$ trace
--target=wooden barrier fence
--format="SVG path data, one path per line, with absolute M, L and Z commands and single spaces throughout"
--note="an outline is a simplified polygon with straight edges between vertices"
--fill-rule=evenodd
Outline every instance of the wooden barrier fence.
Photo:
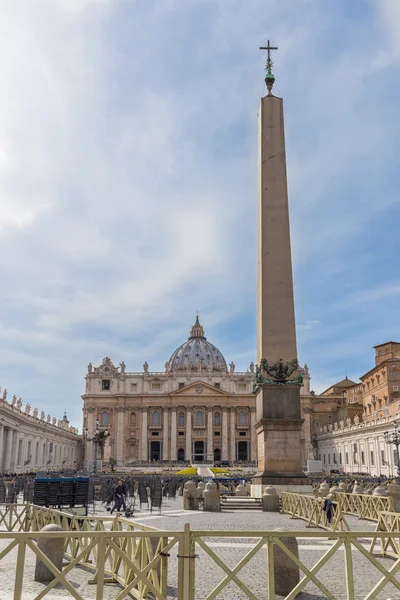
M 11 551 L 16 555 L 15 572 L 7 571 L 15 579 L 14 600 L 23 600 L 23 576 L 26 570 L 26 551 L 40 558 L 56 577 L 34 599 L 40 600 L 49 594 L 56 584 L 61 584 L 72 599 L 85 600 L 84 596 L 70 582 L 67 576 L 76 565 L 82 565 L 94 571 L 91 582 L 95 583 L 96 600 L 103 600 L 105 585 L 111 582 L 118 582 L 120 586 L 115 588 L 114 600 L 122 600 L 130 595 L 139 600 L 151 597 L 157 600 L 167 600 L 168 573 L 173 573 L 178 600 L 214 600 L 229 592 L 228 586 L 233 583 L 238 586 L 245 598 L 260 600 L 260 595 L 251 589 L 253 584 L 244 571 L 249 562 L 259 553 L 265 569 L 266 587 L 262 596 L 275 600 L 275 547 L 279 549 L 300 568 L 301 580 L 284 599 L 293 600 L 310 585 L 315 586 L 320 594 L 330 600 L 355 600 L 360 597 L 355 585 L 356 563 L 358 555 L 368 561 L 370 571 L 378 572 L 378 579 L 364 595 L 364 600 L 374 600 L 379 598 L 386 585 L 390 584 L 396 588 L 392 598 L 400 598 L 400 582 L 397 575 L 400 569 L 400 517 L 395 513 L 382 513 L 379 523 L 383 530 L 374 532 L 353 532 L 336 530 L 288 531 L 192 531 L 187 523 L 182 531 L 164 531 L 152 529 L 118 517 L 76 517 L 46 508 L 6 506 L 2 514 L 2 527 L 9 530 L 0 532 L 0 563 Z M 49 536 L 63 539 L 69 562 L 59 570 L 38 548 L 36 541 Z M 296 557 L 281 538 L 311 538 L 321 542 L 319 556 L 311 561 L 309 553 L 306 561 Z M 234 567 L 223 560 L 218 549 L 220 540 L 242 540 L 245 553 Z M 336 571 L 338 562 L 330 563 L 339 553 L 344 559 L 344 569 L 341 574 L 346 584 L 345 592 L 337 590 L 337 578 L 328 583 L 320 571 L 329 564 Z M 379 556 L 392 556 L 395 560 L 390 568 L 385 567 L 365 546 L 366 541 L 371 542 L 371 547 L 380 546 Z M 203 580 L 204 564 L 209 569 L 215 564 L 215 581 L 206 589 L 197 587 Z M 60 524 L 64 531 L 50 533 L 37 530 L 50 522 Z M 301 511 L 309 510 L 311 516 L 314 508 L 307 503 L 301 505 Z

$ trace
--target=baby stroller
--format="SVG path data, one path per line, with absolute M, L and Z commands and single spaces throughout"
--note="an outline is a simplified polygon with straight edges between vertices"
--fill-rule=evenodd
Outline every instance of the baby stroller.
M 128 498 L 130 499 L 126 498 L 126 505 L 125 516 L 128 518 L 132 516 L 133 516 L 135 504 L 135 499 L 134 497 L 130 497 Z

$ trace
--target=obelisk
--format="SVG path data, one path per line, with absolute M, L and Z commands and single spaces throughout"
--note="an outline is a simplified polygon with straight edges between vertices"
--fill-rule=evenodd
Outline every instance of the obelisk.
M 258 471 L 252 482 L 252 495 L 261 496 L 265 485 L 273 485 L 278 490 L 309 491 L 309 481 L 302 470 L 301 451 L 301 428 L 300 397 L 301 377 L 298 366 L 297 357 L 289 216 L 284 125 L 283 100 L 272 94 L 274 79 L 270 54 L 272 48 L 268 40 L 267 52 L 266 82 L 268 94 L 262 98 L 258 118 L 258 234 L 257 293 L 257 362 L 255 392 L 256 396 L 256 425 L 258 460 Z

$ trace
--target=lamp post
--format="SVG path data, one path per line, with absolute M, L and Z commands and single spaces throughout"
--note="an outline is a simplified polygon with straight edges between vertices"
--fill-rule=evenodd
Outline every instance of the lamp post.
M 90 438 L 89 435 L 88 430 L 89 429 L 85 428 L 85 438 L 87 442 L 94 442 L 94 454 L 93 469 L 93 473 L 96 474 L 97 470 L 97 448 L 99 445 L 101 449 L 104 448 L 106 440 L 110 435 L 110 431 L 106 430 L 101 431 L 99 428 L 99 421 L 97 418 L 96 423 L 96 427 L 94 432 Z
M 398 426 L 396 422 L 394 422 L 394 430 L 391 432 L 387 432 L 389 431 L 384 432 L 384 437 L 385 443 L 394 445 L 396 449 L 397 471 L 397 478 L 400 479 L 400 468 L 399 455 L 400 437 L 400 433 L 398 429 Z

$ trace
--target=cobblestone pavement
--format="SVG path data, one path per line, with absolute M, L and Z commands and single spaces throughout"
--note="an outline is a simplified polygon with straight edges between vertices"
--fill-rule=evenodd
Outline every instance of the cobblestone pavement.
M 133 519 L 146 525 L 169 530 L 182 530 L 185 523 L 190 523 L 191 530 L 206 531 L 268 531 L 278 528 L 299 531 L 308 531 L 305 521 L 292 519 L 287 515 L 257 511 L 209 513 L 182 511 L 182 498 L 163 503 L 162 515 L 150 514 L 148 510 L 136 511 Z M 204 600 L 209 592 L 225 577 L 225 572 L 196 544 L 196 600 Z M 219 538 L 204 538 L 205 542 L 229 568 L 233 569 L 258 540 L 254 538 Z M 266 550 L 264 546 L 238 574 L 258 600 L 267 600 Z M 339 600 L 346 600 L 346 590 L 344 552 L 342 547 L 318 573 L 318 577 L 335 596 Z M 355 548 L 353 555 L 356 600 L 363 600 L 380 578 L 380 572 Z M 333 542 L 327 538 L 321 539 L 299 537 L 299 557 L 311 569 L 331 546 Z M 0 600 L 13 600 L 17 550 L 15 549 L 0 561 Z M 74 588 L 87 600 L 95 600 L 97 587 L 88 583 L 94 573 L 84 568 L 74 568 L 67 576 Z M 33 581 L 35 558 L 31 551 L 27 549 L 23 600 L 33 600 L 45 586 Z M 168 600 L 175 600 L 177 596 L 177 546 L 170 552 L 168 577 L 169 589 Z M 233 583 L 229 583 L 217 597 L 218 600 L 242 600 L 248 597 Z M 360 521 L 354 517 L 346 517 L 351 529 L 362 532 L 374 531 L 376 523 L 367 521 Z M 298 600 L 322 600 L 327 597 L 313 584 L 308 584 L 307 593 L 299 594 Z M 378 596 L 379 600 L 400 600 L 400 591 L 393 586 L 387 586 Z M 71 596 L 63 587 L 57 586 L 44 598 L 52 600 Z M 120 591 L 120 587 L 113 584 L 105 587 L 104 600 L 114 600 Z M 380 563 L 389 570 L 395 562 L 390 559 L 380 559 Z M 107 513 L 99 505 L 95 514 Z M 1 539 L 0 552 L 6 545 L 6 541 Z M 368 547 L 367 540 L 363 543 Z M 362 534 L 359 539 L 363 541 Z

